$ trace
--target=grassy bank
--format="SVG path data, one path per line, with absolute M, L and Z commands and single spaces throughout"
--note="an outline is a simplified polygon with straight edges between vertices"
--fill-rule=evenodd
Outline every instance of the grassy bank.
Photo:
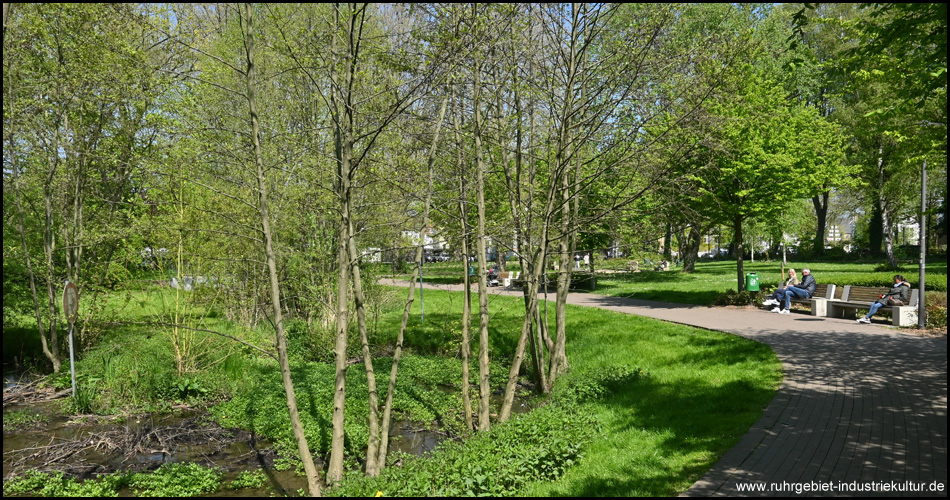
M 568 354 L 572 367 L 570 374 L 562 379 L 545 407 L 547 413 L 535 412 L 492 430 L 499 437 L 487 444 L 481 438 L 435 451 L 432 455 L 386 471 L 378 478 L 353 478 L 336 493 L 370 495 L 380 492 L 387 496 L 414 495 L 510 494 L 586 496 L 616 495 L 669 496 L 685 490 L 750 428 L 772 397 L 781 379 L 780 363 L 768 347 L 730 335 L 663 323 L 657 320 L 586 308 L 569 307 Z M 561 441 L 551 438 L 553 449 L 536 450 L 536 444 L 520 440 L 524 433 L 505 430 L 537 426 L 583 440 L 575 457 L 566 460 Z M 492 305 L 493 336 L 513 338 L 517 334 L 520 299 L 495 296 Z M 518 482 L 507 472 L 525 459 L 517 450 L 535 450 L 532 455 L 549 456 L 550 462 L 539 460 L 539 465 L 563 469 L 563 476 L 554 483 L 549 475 L 524 473 Z M 426 291 L 426 311 L 444 311 L 447 306 L 457 307 L 460 294 Z M 481 485 L 468 484 L 465 479 L 487 474 L 496 481 Z M 503 342 L 493 348 L 493 359 L 507 358 L 510 353 Z M 581 429 L 570 426 L 572 419 L 586 419 Z M 445 477 L 458 477 L 458 482 L 446 482 Z
M 390 466 L 378 479 L 363 478 L 358 466 L 365 451 L 367 402 L 366 377 L 361 363 L 353 364 L 347 375 L 346 434 L 351 473 L 341 487 L 328 493 L 339 495 L 462 495 L 497 494 L 577 495 L 602 494 L 665 496 L 684 490 L 747 431 L 773 395 L 782 376 L 779 362 L 767 347 L 737 337 L 593 309 L 569 307 L 568 353 L 572 368 L 549 397 L 528 403 L 538 409 L 465 440 L 451 439 L 423 458 L 393 454 Z M 277 364 L 248 347 L 214 334 L 195 332 L 190 341 L 205 363 L 195 370 L 178 375 L 170 328 L 135 324 L 168 313 L 167 305 L 152 310 L 159 291 L 126 293 L 111 302 L 117 324 L 97 333 L 99 341 L 87 351 L 79 364 L 80 384 L 92 388 L 87 410 L 108 414 L 134 405 L 140 410 L 162 410 L 181 402 L 202 406 L 217 401 L 211 412 L 220 424 L 252 430 L 276 443 L 280 468 L 297 466 Z M 409 351 L 401 364 L 395 403 L 397 417 L 462 438 L 459 358 L 461 294 L 425 290 L 425 321 L 418 290 L 405 342 Z M 296 391 L 306 432 L 316 455 L 327 457 L 334 368 L 308 349 L 314 342 L 299 324 L 290 333 Z M 518 298 L 492 297 L 490 328 L 493 390 L 502 388 L 521 324 L 522 303 Z M 402 311 L 395 307 L 373 321 L 371 344 L 379 351 L 376 361 L 377 382 L 384 387 L 391 361 L 385 352 L 394 339 Z M 271 336 L 265 329 L 248 333 L 212 312 L 194 306 L 189 313 L 207 329 L 218 328 L 265 348 Z

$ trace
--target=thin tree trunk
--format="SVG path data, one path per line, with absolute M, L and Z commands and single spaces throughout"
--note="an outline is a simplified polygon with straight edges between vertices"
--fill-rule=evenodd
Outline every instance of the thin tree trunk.
M 36 278 L 33 269 L 29 250 L 27 245 L 23 221 L 23 212 L 19 182 L 19 168 L 16 164 L 17 154 L 11 153 L 13 184 L 15 195 L 15 202 L 17 210 L 17 228 L 24 256 L 30 283 L 31 296 L 33 301 L 42 350 L 44 354 L 50 361 L 53 365 L 55 373 L 59 371 L 60 362 L 58 356 L 54 356 L 50 348 L 50 342 L 47 337 L 47 333 L 44 327 L 43 317 L 36 287 Z M 10 144 L 16 144 L 11 136 Z M 5 9 L 7 4 L 3 4 Z
M 369 403 L 367 456 L 366 469 L 367 474 L 371 476 L 377 476 L 380 468 L 378 464 L 380 436 L 379 431 L 379 413 L 378 394 L 374 366 L 369 346 L 365 314 L 365 296 L 362 289 L 361 274 L 359 267 L 359 256 L 355 241 L 355 233 L 351 215 L 347 221 L 348 233 L 347 237 L 350 269 L 362 353 L 366 372 Z M 344 209 L 347 214 L 352 214 L 352 207 L 349 199 L 347 198 Z
M 321 492 L 318 473 L 314 464 L 298 412 L 287 352 L 286 335 L 284 329 L 281 310 L 279 284 L 268 211 L 267 189 L 260 139 L 260 130 L 256 99 L 256 67 L 254 61 L 254 40 L 253 7 L 249 4 L 244 4 L 245 8 L 247 73 L 247 97 L 251 124 L 259 194 L 259 207 L 265 243 L 265 251 L 270 283 L 271 304 L 276 327 L 278 355 L 283 384 L 285 390 L 289 414 L 294 435 L 307 478 L 309 493 L 313 496 L 319 496 Z
M 333 59 L 332 79 L 335 83 L 331 96 L 331 108 L 334 118 L 335 153 L 337 166 L 337 193 L 341 207 L 341 216 L 339 228 L 338 257 L 337 318 L 335 357 L 336 364 L 334 402 L 332 420 L 331 452 L 327 472 L 328 482 L 337 483 L 342 479 L 344 447 L 344 422 L 345 388 L 347 365 L 346 360 L 348 325 L 348 251 L 347 243 L 350 213 L 346 212 L 344 200 L 348 199 L 350 187 L 349 180 L 350 175 L 352 119 L 349 95 L 341 95 L 343 83 L 339 80 L 337 38 L 334 34 L 331 38 L 331 51 Z M 334 27 L 338 27 L 340 23 L 339 4 L 334 4 Z
M 476 64 L 473 85 L 473 99 L 475 126 L 474 135 L 476 162 L 477 237 L 476 246 L 478 264 L 479 296 L 479 417 L 478 427 L 480 431 L 488 431 L 490 427 L 490 409 L 489 405 L 491 392 L 489 370 L 489 352 L 488 326 L 489 318 L 487 292 L 487 279 L 486 270 L 487 262 L 485 245 L 486 241 L 485 218 L 486 207 L 485 202 L 485 181 L 484 176 L 485 164 L 482 147 L 482 121 L 480 105 L 480 95 L 481 89 L 480 74 L 483 66 Z
M 55 306 L 55 281 L 53 257 L 56 245 L 53 227 L 53 202 L 52 183 L 58 164 L 58 155 L 54 152 L 56 158 L 52 160 L 44 188 L 45 223 L 44 228 L 44 250 L 46 261 L 47 300 L 49 319 L 49 334 L 53 363 L 54 372 L 59 372 L 61 365 L 59 358 L 58 319 Z
M 811 198 L 815 209 L 817 221 L 817 225 L 815 239 L 815 249 L 816 255 L 820 255 L 824 254 L 824 246 L 827 222 L 827 216 L 829 205 L 829 201 L 830 193 L 827 191 Z
M 474 429 L 472 415 L 472 407 L 470 395 L 470 360 L 471 292 L 471 284 L 468 269 L 470 264 L 469 229 L 467 219 L 467 185 L 462 153 L 462 147 L 461 128 L 458 116 L 458 110 L 453 109 L 453 117 L 456 146 L 456 165 L 459 177 L 459 196 L 458 200 L 460 217 L 462 254 L 464 271 L 463 280 L 462 343 L 461 347 L 462 369 L 462 381 L 461 385 L 464 417 L 466 430 L 470 431 Z M 454 86 L 453 88 L 453 108 L 455 105 Z
M 416 278 L 421 271 L 420 267 L 423 254 L 423 245 L 421 240 L 417 250 L 415 260 L 417 264 L 411 281 L 406 304 L 393 358 L 389 382 L 382 420 L 382 427 L 375 472 L 371 473 L 367 464 L 367 474 L 374 476 L 385 466 L 388 449 L 392 402 L 397 376 L 399 362 L 401 357 L 404 334 L 408 320 L 410 307 L 414 297 L 414 283 Z M 433 167 L 437 145 L 448 101 L 447 97 L 443 102 L 429 154 L 428 165 L 428 182 L 423 213 L 423 220 L 420 229 L 420 237 L 428 225 L 433 179 Z M 368 371 L 367 376 L 371 376 Z
M 733 222 L 735 249 L 737 260 L 737 276 L 738 286 L 737 290 L 741 292 L 745 290 L 745 284 L 743 278 L 744 271 L 743 260 L 743 248 L 742 239 L 743 235 L 742 228 L 742 220 L 738 218 Z

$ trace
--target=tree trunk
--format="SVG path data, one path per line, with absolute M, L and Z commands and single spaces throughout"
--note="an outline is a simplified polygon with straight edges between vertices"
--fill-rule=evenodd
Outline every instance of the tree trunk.
M 378 461 L 380 441 L 379 426 L 379 408 L 377 387 L 372 355 L 370 351 L 366 324 L 365 309 L 365 296 L 362 289 L 361 274 L 359 267 L 359 255 L 355 242 L 355 233 L 351 215 L 347 217 L 348 235 L 348 255 L 353 286 L 353 290 L 361 348 L 367 379 L 367 385 L 369 402 L 367 455 L 366 473 L 371 476 L 377 476 L 380 468 Z M 351 199 L 345 199 L 345 213 L 352 214 Z
M 260 141 L 260 130 L 256 100 L 256 67 L 254 63 L 254 48 L 253 7 L 244 3 L 245 8 L 247 75 L 247 97 L 252 128 L 252 135 L 257 174 L 260 216 L 265 243 L 265 253 L 270 282 L 271 303 L 276 327 L 278 356 L 283 384 L 293 432 L 307 477 L 309 492 L 312 496 L 319 496 L 321 492 L 318 473 L 314 464 L 299 416 L 290 371 L 286 340 L 281 311 L 279 284 L 269 218 L 265 173 Z
M 898 266 L 894 249 L 894 234 L 895 226 L 894 219 L 886 210 L 882 210 L 882 219 L 885 253 L 890 269 L 896 269 Z
M 695 265 L 700 245 L 700 240 L 702 236 L 698 226 L 694 225 L 689 225 L 689 234 L 683 257 L 683 272 L 687 273 L 691 273 L 695 272 Z
M 476 158 L 477 236 L 476 249 L 478 262 L 479 296 L 479 377 L 480 381 L 479 398 L 479 421 L 478 426 L 480 431 L 488 431 L 490 427 L 490 409 L 489 405 L 491 393 L 489 371 L 489 350 L 488 328 L 489 316 L 487 294 L 487 279 L 486 270 L 487 262 L 485 246 L 486 241 L 485 218 L 486 207 L 485 202 L 485 184 L 484 175 L 485 165 L 482 147 L 482 119 L 479 99 L 481 90 L 480 74 L 482 69 L 482 65 L 476 64 L 473 83 L 473 99 L 475 126 L 474 137 Z
M 824 254 L 824 246 L 826 230 L 827 216 L 829 205 L 829 199 L 830 193 L 827 191 L 819 195 L 812 197 L 812 201 L 814 206 L 817 219 L 817 225 L 815 239 L 815 254 L 819 256 Z
M 463 265 L 463 283 L 462 340 L 461 350 L 462 366 L 462 381 L 461 386 L 464 418 L 466 431 L 474 430 L 472 415 L 472 406 L 470 396 L 470 354 L 471 350 L 470 341 L 471 311 L 471 276 L 468 271 L 470 264 L 469 229 L 467 221 L 467 185 L 462 150 L 461 126 L 459 120 L 459 110 L 455 109 L 455 96 L 453 87 L 453 118 L 456 147 L 456 167 L 458 172 L 459 190 L 459 196 L 458 201 L 461 232 L 461 238 Z
M 738 286 L 737 290 L 740 292 L 745 290 L 743 259 L 743 248 L 742 239 L 743 235 L 742 230 L 742 220 L 738 218 L 733 222 L 734 232 L 735 253 L 737 258 L 737 268 Z
M 60 365 L 58 355 L 53 355 L 44 325 L 40 302 L 37 291 L 36 279 L 27 245 L 23 221 L 23 212 L 19 182 L 19 169 L 16 164 L 17 155 L 11 152 L 10 156 L 12 164 L 13 186 L 15 193 L 15 200 L 17 211 L 17 230 L 20 237 L 21 247 L 24 253 L 25 261 L 29 278 L 31 295 L 33 302 L 42 351 L 52 364 L 54 368 L 54 372 L 58 372 Z M 16 144 L 11 137 L 11 144 Z M 3 4 L 5 9 L 7 4 Z
M 392 404 L 405 329 L 407 325 L 411 304 L 414 298 L 414 282 L 421 270 L 421 262 L 424 246 L 421 241 L 417 248 L 415 261 L 418 263 L 414 271 L 400 328 L 397 338 L 396 348 L 394 353 L 386 399 L 384 406 L 378 450 L 374 450 L 368 445 L 367 466 L 367 474 L 371 476 L 377 476 L 380 470 L 385 466 L 388 446 Z M 428 167 L 428 179 L 420 235 L 428 225 L 433 179 L 433 167 L 436 149 L 448 100 L 447 97 L 443 102 L 429 154 Z M 375 468 L 371 471 L 369 458 L 371 453 L 377 453 L 378 457 L 375 461 Z M 371 412 L 373 411 L 372 404 L 375 393 L 375 382 L 371 387 Z M 364 358 L 368 356 L 368 341 L 364 341 Z M 366 377 L 373 376 L 371 358 Z M 371 424 L 370 431 L 372 436 L 373 428 Z M 354 277 L 354 281 L 358 281 L 358 277 Z
M 673 260 L 672 253 L 672 245 L 673 233 L 672 222 L 668 221 L 667 220 L 665 233 L 664 238 L 664 249 L 663 253 L 664 259 L 669 262 Z
M 58 318 L 56 307 L 55 279 L 53 257 L 56 245 L 53 227 L 53 201 L 52 184 L 58 161 L 58 157 L 53 160 L 44 187 L 45 224 L 44 229 L 44 250 L 46 261 L 47 300 L 49 319 L 49 336 L 54 372 L 59 372 L 61 365 L 59 357 Z
M 353 122 L 351 96 L 343 93 L 343 88 L 349 89 L 349 85 L 340 78 L 338 64 L 340 58 L 337 45 L 337 38 L 334 34 L 331 38 L 331 50 L 333 62 L 331 78 L 334 83 L 331 95 L 331 110 L 334 122 L 335 156 L 337 167 L 336 190 L 341 209 L 338 231 L 339 236 L 338 251 L 337 322 L 335 351 L 335 387 L 332 420 L 331 452 L 327 472 L 328 482 L 337 483 L 342 479 L 344 452 L 344 417 L 346 374 L 347 368 L 346 357 L 347 353 L 349 273 L 348 245 L 349 221 L 350 216 L 345 200 L 349 199 L 352 152 L 352 130 Z M 340 27 L 340 17 L 339 4 L 335 4 L 333 9 L 334 27 Z

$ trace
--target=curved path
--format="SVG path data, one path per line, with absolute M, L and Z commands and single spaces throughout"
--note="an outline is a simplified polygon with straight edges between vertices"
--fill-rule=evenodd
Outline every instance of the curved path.
M 784 380 L 776 396 L 746 435 L 682 496 L 929 496 L 947 497 L 947 338 L 927 338 L 904 333 L 881 324 L 863 325 L 844 319 L 818 318 L 800 313 L 780 315 L 757 309 L 716 308 L 577 293 L 571 293 L 567 301 L 572 304 L 606 309 L 736 334 L 771 346 L 783 364 Z M 491 293 L 518 295 L 522 292 L 493 288 Z M 439 285 L 440 289 L 461 291 L 461 285 Z M 408 283 L 382 279 L 381 283 L 404 286 Z

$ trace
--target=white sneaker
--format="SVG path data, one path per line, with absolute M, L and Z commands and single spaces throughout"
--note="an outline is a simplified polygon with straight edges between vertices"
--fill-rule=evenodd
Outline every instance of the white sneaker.
M 770 311 L 774 313 L 779 313 L 781 312 L 781 308 L 779 307 L 775 307 Z
M 790 314 L 790 310 L 788 309 L 783 309 L 779 311 L 779 314 Z
M 769 306 L 778 305 L 778 301 L 775 299 L 767 299 L 761 304 L 764 306 Z
M 865 317 L 861 317 L 856 320 L 858 324 L 859 323 L 866 324 L 870 324 L 871 322 L 871 320 L 869 318 Z

